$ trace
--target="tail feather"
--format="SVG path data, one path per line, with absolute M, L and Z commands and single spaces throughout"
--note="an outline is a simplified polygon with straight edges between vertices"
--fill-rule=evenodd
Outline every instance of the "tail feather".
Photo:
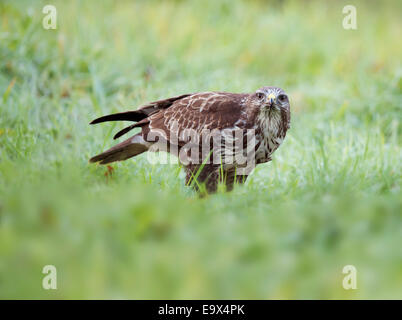
M 95 124 L 110 121 L 129 121 L 138 122 L 119 131 L 113 138 L 116 139 L 137 127 L 142 127 L 149 123 L 149 116 L 160 110 L 168 108 L 176 101 L 186 97 L 191 96 L 191 94 L 186 94 L 177 96 L 166 99 L 155 101 L 140 107 L 139 109 L 135 110 L 107 115 L 100 117 L 90 122 L 90 124 Z M 101 164 L 106 164 L 112 162 L 125 160 L 147 151 L 151 144 L 143 140 L 141 133 L 139 133 L 104 152 L 91 158 L 89 162 L 98 162 Z
M 98 161 L 101 165 L 117 161 L 122 161 L 135 156 L 144 152 L 148 150 L 148 146 L 144 143 L 141 135 L 138 134 L 116 145 L 102 153 L 92 157 L 89 161 L 93 163 Z

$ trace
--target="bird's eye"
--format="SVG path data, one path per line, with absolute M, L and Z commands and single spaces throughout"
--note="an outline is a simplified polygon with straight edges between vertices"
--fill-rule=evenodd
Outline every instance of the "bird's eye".
M 278 97 L 278 101 L 282 103 L 284 103 L 288 101 L 288 99 L 287 95 L 284 94 L 280 94 Z
M 263 94 L 265 93 L 259 92 L 256 93 L 258 99 L 260 100 L 264 99 L 265 95 Z

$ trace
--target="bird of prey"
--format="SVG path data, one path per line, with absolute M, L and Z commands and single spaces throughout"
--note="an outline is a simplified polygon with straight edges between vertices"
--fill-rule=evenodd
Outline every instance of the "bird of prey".
M 94 120 L 89 124 L 95 124 L 108 121 L 132 121 L 134 123 L 115 134 L 114 139 L 118 138 L 135 128 L 141 128 L 140 132 L 102 153 L 91 158 L 90 162 L 105 164 L 128 159 L 147 151 L 166 151 L 177 155 L 186 172 L 186 184 L 191 185 L 200 192 L 215 193 L 220 182 L 226 186 L 226 190 L 230 191 L 235 183 L 244 183 L 253 167 L 258 164 L 270 161 L 273 153 L 282 143 L 290 126 L 290 107 L 289 100 L 283 89 L 277 87 L 265 86 L 251 93 L 205 92 L 181 95 L 148 103 L 135 110 L 107 115 Z

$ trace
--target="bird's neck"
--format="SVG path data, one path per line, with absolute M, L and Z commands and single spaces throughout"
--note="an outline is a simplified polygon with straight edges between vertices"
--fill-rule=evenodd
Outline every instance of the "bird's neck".
M 283 122 L 282 117 L 280 111 L 274 110 L 268 110 L 266 111 L 260 115 L 258 121 L 264 138 L 271 138 L 281 136 L 283 131 Z

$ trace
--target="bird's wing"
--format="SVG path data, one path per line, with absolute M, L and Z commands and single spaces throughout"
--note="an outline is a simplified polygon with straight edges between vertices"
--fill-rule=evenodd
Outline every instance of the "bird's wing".
M 151 115 L 161 110 L 168 108 L 176 101 L 186 97 L 191 96 L 191 94 L 184 94 L 181 95 L 165 99 L 151 102 L 145 105 L 140 106 L 137 110 L 133 110 L 119 113 L 112 114 L 100 117 L 89 123 L 94 124 L 110 121 L 128 121 L 139 122 L 125 128 L 119 132 L 114 136 L 114 140 L 126 133 L 132 129 L 136 127 L 140 127 L 146 123 L 147 123 L 146 119 Z
M 214 129 L 220 130 L 233 128 L 244 128 L 247 121 L 247 116 L 244 104 L 247 94 L 240 94 L 213 92 L 206 92 L 192 95 L 176 101 L 168 108 L 153 114 L 148 117 L 149 122 L 147 128 L 144 127 L 145 134 L 156 132 L 160 133 L 166 140 L 170 141 L 173 131 L 180 141 L 181 134 L 186 130 L 191 130 L 199 134 L 204 130 L 208 129 L 212 131 Z

